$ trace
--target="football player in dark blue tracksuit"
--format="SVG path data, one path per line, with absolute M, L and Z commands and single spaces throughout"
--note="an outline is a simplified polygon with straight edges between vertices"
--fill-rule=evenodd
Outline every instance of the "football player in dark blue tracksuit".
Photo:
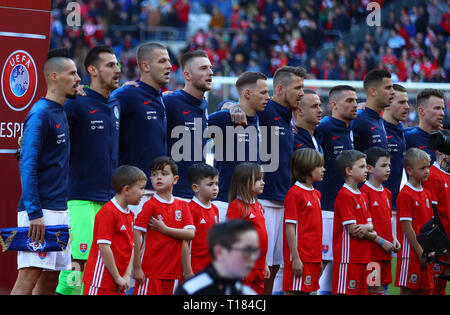
M 388 147 L 388 151 L 391 156 L 391 171 L 389 177 L 384 186 L 392 192 L 392 210 L 396 209 L 396 198 L 400 189 L 401 182 L 403 175 L 404 166 L 403 159 L 403 155 L 406 150 L 406 144 L 402 122 L 407 118 L 409 111 L 408 97 L 407 90 L 400 85 L 394 83 L 394 98 L 389 106 L 383 112 L 383 121 L 387 136 Z
M 213 72 L 211 63 L 206 52 L 201 50 L 184 53 L 181 57 L 181 64 L 185 80 L 185 87 L 163 97 L 167 113 L 167 142 L 168 146 L 167 153 L 177 162 L 178 168 L 179 180 L 174 187 L 173 192 L 174 196 L 188 199 L 192 198 L 194 194 L 188 179 L 187 171 L 190 166 L 196 163 L 205 162 L 204 150 L 207 140 L 204 136 L 204 132 L 207 126 L 208 116 L 208 105 L 204 96 L 211 88 Z
M 297 132 L 294 136 L 294 150 L 306 148 L 314 149 L 323 154 L 322 148 L 319 144 L 314 134 L 315 129 L 321 122 L 323 112 L 319 95 L 317 95 L 315 91 L 310 89 L 304 89 L 304 95 L 301 100 L 299 108 L 294 111 L 294 117 L 296 122 Z
M 170 57 L 166 48 L 158 43 L 145 43 L 138 48 L 137 59 L 141 75 L 136 85 L 126 85 L 114 91 L 112 95 L 120 101 L 120 115 L 121 119 L 120 126 L 119 149 L 119 165 L 132 165 L 141 169 L 150 179 L 150 164 L 154 158 L 167 154 L 167 120 L 166 111 L 162 96 L 161 87 L 168 83 L 171 69 Z M 130 208 L 134 211 L 139 211 L 143 204 L 152 193 L 151 181 L 147 181 L 147 198 L 142 198 L 141 203 L 136 209 Z
M 442 127 L 444 118 L 445 101 L 444 94 L 440 91 L 436 89 L 423 89 L 417 96 L 417 110 L 419 117 L 419 125 L 415 127 L 407 128 L 405 130 L 406 149 L 414 147 L 424 150 L 429 154 L 431 158 L 430 165 L 433 164 L 436 159 L 435 153 L 427 147 L 430 133 L 435 131 Z
M 80 270 L 72 271 L 62 271 L 56 291 L 59 294 L 68 295 L 79 294 L 81 290 L 81 281 L 85 263 L 88 257 L 93 237 L 95 216 L 102 206 L 114 196 L 112 185 L 112 175 L 118 164 L 119 129 L 120 125 L 120 108 L 118 100 L 110 96 L 111 92 L 118 88 L 120 71 L 114 51 L 110 46 L 101 45 L 95 47 L 88 52 L 84 64 L 90 78 L 90 88 L 84 88 L 85 96 L 79 96 L 74 100 L 68 100 L 64 107 L 69 124 L 70 132 L 71 152 L 70 159 L 68 209 L 71 222 L 71 233 L 73 237 L 71 241 L 71 248 L 72 260 L 78 264 Z
M 319 294 L 331 294 L 332 268 L 332 239 L 334 211 L 334 204 L 337 193 L 344 183 L 344 179 L 340 176 L 335 162 L 336 158 L 342 151 L 353 149 L 353 135 L 351 123 L 356 117 L 357 109 L 357 100 L 356 91 L 353 87 L 345 85 L 340 85 L 332 88 L 329 93 L 329 100 L 332 111 L 331 116 L 324 117 L 316 129 L 317 139 L 323 150 L 325 162 L 325 173 L 322 181 L 319 186 L 321 194 L 321 200 L 323 224 L 323 260 L 326 264 L 320 280 L 320 287 Z
M 214 165 L 219 171 L 219 194 L 215 203 L 219 210 L 219 221 L 225 220 L 228 203 L 228 196 L 231 179 L 235 166 L 243 162 L 251 162 L 260 163 L 259 156 L 260 135 L 258 117 L 256 113 L 264 110 L 269 99 L 269 95 L 266 77 L 264 74 L 256 72 L 244 72 L 237 80 L 236 85 L 239 95 L 239 107 L 247 114 L 247 126 L 245 127 L 235 125 L 232 121 L 229 110 L 222 110 L 209 115 L 208 123 L 208 127 L 206 131 L 207 136 L 214 139 Z
M 365 77 L 363 84 L 367 99 L 366 102 L 365 109 L 359 113 L 353 123 L 354 148 L 362 152 L 373 146 L 378 146 L 388 151 L 387 141 L 387 137 L 381 113 L 391 102 L 394 97 L 393 83 L 392 82 L 391 75 L 388 71 L 380 69 L 374 69 L 376 70 L 369 71 Z
M 69 127 L 63 106 L 67 98 L 76 97 L 78 84 L 80 80 L 75 63 L 69 57 L 68 51 L 59 49 L 49 52 L 44 68 L 44 75 L 47 85 L 46 96 L 35 103 L 25 118 L 23 138 L 19 163 L 22 193 L 18 208 L 18 226 L 29 226 L 29 234 L 31 241 L 43 242 L 45 234 L 45 225 L 69 225 L 69 219 L 67 211 L 67 195 L 69 175 L 70 142 L 69 137 Z M 71 269 L 70 253 L 62 252 L 18 252 L 18 275 L 11 294 L 55 294 L 59 270 Z

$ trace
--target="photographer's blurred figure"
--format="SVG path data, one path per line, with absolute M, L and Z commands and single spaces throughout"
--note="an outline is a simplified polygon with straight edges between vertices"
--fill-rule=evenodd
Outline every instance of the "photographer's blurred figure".
M 439 218 L 444 228 L 446 235 L 450 236 L 450 197 L 449 193 L 450 177 L 449 166 L 450 168 L 450 156 L 443 153 L 439 150 L 441 150 L 449 154 L 450 148 L 445 140 L 450 139 L 450 130 L 439 130 L 440 135 L 432 135 L 429 137 L 440 136 L 441 141 L 430 141 L 428 146 L 430 150 L 434 150 L 436 157 L 436 161 L 431 165 L 429 179 L 423 182 L 423 187 L 431 193 L 432 199 L 432 204 L 435 204 Z M 435 276 L 434 281 L 435 286 L 432 293 L 434 295 L 445 295 L 447 281 Z M 432 270 L 438 270 L 442 267 L 436 262 Z M 450 262 L 447 256 L 444 261 Z
M 249 287 L 243 284 L 242 280 L 252 269 L 260 254 L 258 235 L 252 223 L 248 221 L 233 219 L 214 225 L 210 230 L 208 236 L 208 245 L 213 261 L 210 265 L 193 277 L 181 284 L 176 291 L 174 295 L 255 295 L 256 293 Z

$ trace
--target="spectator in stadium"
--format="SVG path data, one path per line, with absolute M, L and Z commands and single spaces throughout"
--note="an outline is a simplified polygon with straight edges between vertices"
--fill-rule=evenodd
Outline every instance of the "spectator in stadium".
M 363 21 L 366 16 L 366 3 L 351 4 L 346 0 L 313 3 L 309 2 L 303 7 L 297 2 L 272 1 L 268 3 L 262 1 L 256 5 L 257 11 L 253 10 L 254 6 L 244 1 L 234 5 L 231 0 L 215 1 L 200 0 L 193 3 L 190 12 L 196 14 L 204 8 L 213 17 L 214 6 L 224 17 L 223 28 L 204 27 L 206 36 L 204 43 L 217 35 L 233 40 L 235 36 L 234 30 L 244 33 L 247 38 L 244 42 L 248 50 L 238 68 L 231 73 L 223 65 L 224 61 L 214 62 L 213 66 L 218 73 L 224 75 L 232 75 L 246 69 L 251 59 L 248 55 L 262 53 L 261 70 L 267 75 L 274 74 L 268 70 L 271 56 L 269 48 L 281 42 L 288 43 L 296 31 L 300 31 L 306 52 L 300 60 L 294 53 L 287 52 L 288 65 L 307 65 L 310 59 L 316 57 L 314 53 L 325 42 L 333 39 L 332 35 L 325 32 L 348 28 L 338 21 L 349 19 L 352 26 Z M 52 26 L 53 32 L 50 45 L 61 45 L 65 39 L 71 39 L 67 44 L 74 48 L 83 49 L 102 43 L 114 46 L 117 56 L 121 56 L 121 51 L 128 51 L 134 48 L 138 42 L 150 37 L 159 40 L 159 36 L 167 36 L 168 32 L 154 33 L 141 32 L 148 26 L 178 25 L 178 12 L 173 9 L 174 3 L 167 3 L 160 7 L 149 1 L 140 1 L 136 0 L 117 3 L 111 0 L 104 2 L 97 0 L 90 0 L 87 5 L 83 3 L 81 7 L 82 22 L 87 32 L 85 38 L 83 29 L 67 28 L 65 33 L 61 35 L 61 26 L 67 13 L 61 0 L 52 2 L 54 10 Z M 393 10 L 389 12 L 389 19 L 374 29 L 374 39 L 379 45 L 386 46 L 391 29 L 400 34 L 390 41 L 395 47 L 395 54 L 399 59 L 403 47 L 409 48 L 409 44 L 427 34 L 429 45 L 438 41 L 444 42 L 448 34 L 444 31 L 445 15 L 440 18 L 439 25 L 429 27 L 429 16 L 426 5 L 414 6 L 400 10 L 400 14 Z M 374 64 L 369 60 L 352 63 L 354 59 L 350 55 L 347 69 L 339 69 L 339 79 L 363 79 L 366 72 L 374 68 Z M 444 58 L 440 57 L 434 72 L 428 77 L 419 77 L 420 81 L 440 82 L 449 80 L 449 76 L 443 73 Z M 416 72 L 402 70 L 402 76 L 394 68 L 400 69 L 399 65 L 392 65 L 390 70 L 394 78 L 396 73 L 400 81 L 417 80 Z M 232 52 L 226 58 L 227 63 L 233 63 L 240 52 Z M 435 6 L 443 13 L 447 11 L 447 6 L 442 1 L 438 1 Z M 121 31 L 110 26 L 131 26 L 136 29 L 132 31 Z M 128 75 L 128 71 L 123 71 L 121 81 L 137 79 Z M 330 16 L 332 22 L 327 29 L 326 16 Z M 177 18 L 172 22 L 167 21 L 171 7 L 171 17 Z M 178 39 L 184 40 L 184 32 L 178 32 Z M 356 43 L 359 51 L 365 41 L 360 41 Z M 195 46 L 191 48 L 208 50 L 205 46 Z M 372 50 L 378 53 L 378 48 L 371 43 Z M 132 38 L 126 41 L 122 40 L 128 35 Z M 426 52 L 431 59 L 431 53 L 426 48 Z M 199 8 L 199 2 L 205 6 Z M 211 55 L 216 55 L 214 48 Z M 441 50 L 446 53 L 442 44 Z M 175 4 L 182 4 L 180 0 Z M 270 45 L 266 44 L 269 38 Z

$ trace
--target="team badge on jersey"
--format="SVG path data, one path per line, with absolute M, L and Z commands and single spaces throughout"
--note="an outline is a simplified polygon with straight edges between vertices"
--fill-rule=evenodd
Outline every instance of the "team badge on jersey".
M 7 105 L 14 111 L 23 111 L 30 105 L 36 93 L 38 80 L 37 77 L 37 68 L 33 58 L 29 53 L 24 50 L 16 50 L 7 57 L 4 64 L 1 76 L 1 86 L 3 97 Z
M 356 284 L 357 284 L 356 280 L 350 280 L 349 283 L 348 288 L 350 289 L 354 289 L 356 288 Z
M 180 210 L 175 210 L 175 220 L 177 221 L 181 221 L 182 219 L 182 211 Z
M 305 278 L 304 282 L 306 286 L 307 285 L 311 285 L 311 281 L 312 279 L 311 275 L 306 275 Z

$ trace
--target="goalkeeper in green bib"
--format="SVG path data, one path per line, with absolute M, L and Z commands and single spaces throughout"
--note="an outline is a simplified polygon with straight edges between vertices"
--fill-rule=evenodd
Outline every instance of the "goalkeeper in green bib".
M 118 164 L 118 146 L 119 140 L 120 106 L 118 100 L 110 96 L 111 92 L 119 86 L 119 65 L 113 50 L 110 46 L 99 45 L 91 49 L 87 55 L 84 64 L 86 70 L 90 77 L 90 88 L 84 88 L 85 96 L 78 96 L 76 100 L 67 101 L 64 107 L 69 125 L 71 150 L 70 157 L 68 210 L 70 221 L 72 269 L 60 273 L 56 294 L 73 295 L 82 293 L 82 273 L 92 245 L 95 216 L 102 206 L 114 196 L 114 191 L 112 187 L 112 175 Z

